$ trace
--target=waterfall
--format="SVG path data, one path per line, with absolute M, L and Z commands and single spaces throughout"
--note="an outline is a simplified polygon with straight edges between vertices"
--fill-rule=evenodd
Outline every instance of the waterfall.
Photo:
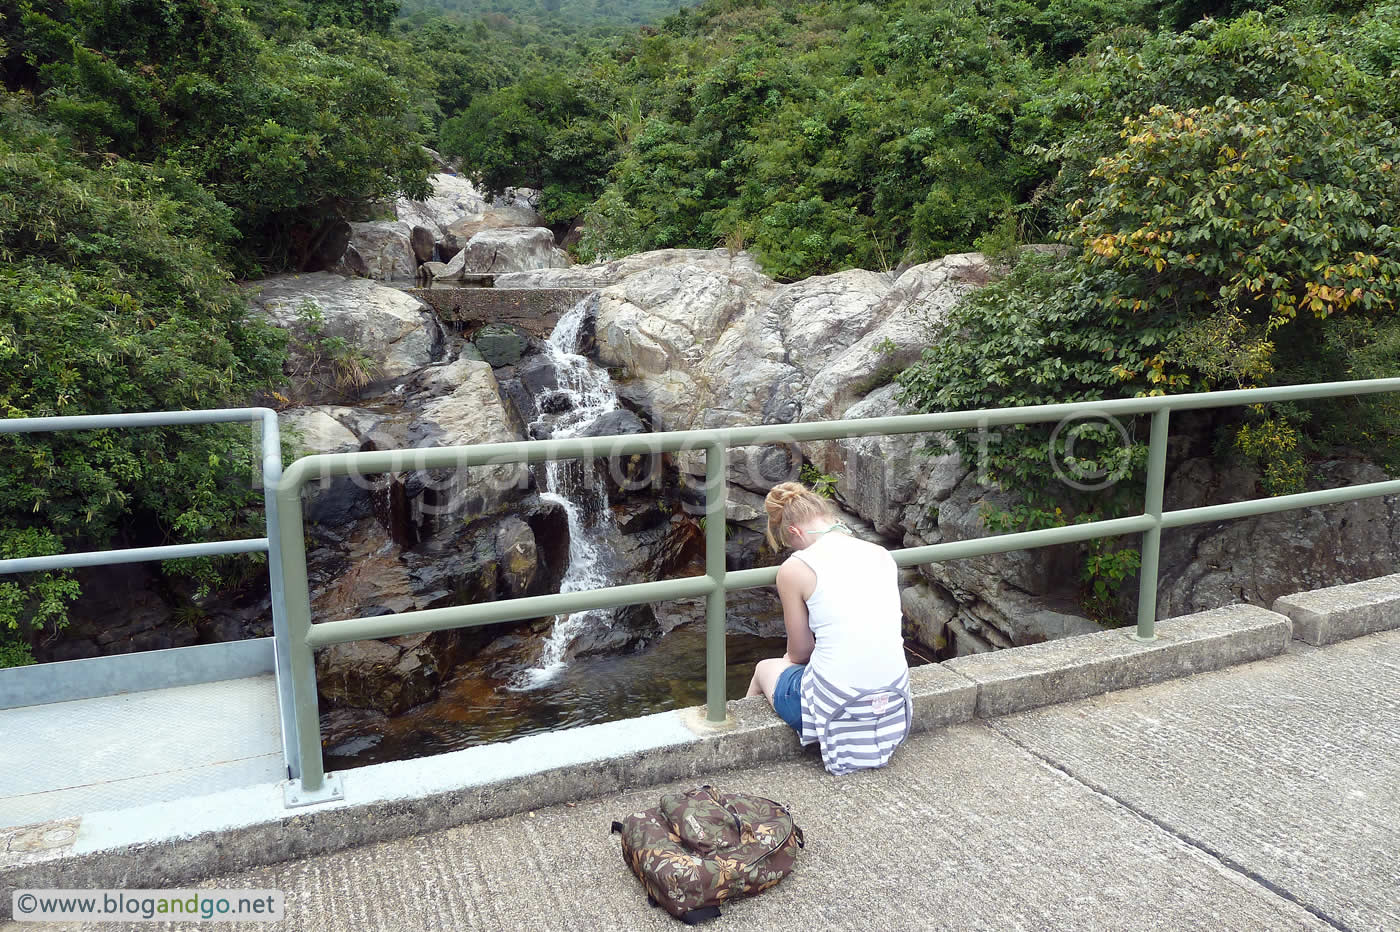
M 561 317 L 544 347 L 557 377 L 557 389 L 542 390 L 535 399 L 536 409 L 541 412 L 531 425 L 532 433 L 545 433 L 554 438 L 580 437 L 601 416 L 621 407 L 607 372 L 579 353 L 582 327 L 594 301 L 585 297 Z M 569 536 L 569 563 L 560 585 L 560 592 L 574 592 L 605 587 L 610 583 L 603 541 L 616 526 L 608 504 L 606 484 L 596 473 L 592 462 L 577 460 L 549 460 L 544 465 L 542 498 L 559 503 L 566 513 Z M 592 627 L 612 624 L 612 608 L 580 612 L 558 618 L 543 648 L 539 667 L 524 671 L 510 686 L 515 689 L 533 689 L 550 683 L 566 665 L 565 652 L 578 635 Z

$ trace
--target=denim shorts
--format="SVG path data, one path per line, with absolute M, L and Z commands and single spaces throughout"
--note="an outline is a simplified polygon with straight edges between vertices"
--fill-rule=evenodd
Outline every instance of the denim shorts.
M 786 668 L 780 675 L 775 687 L 773 698 L 773 706 L 778 715 L 800 735 L 802 730 L 801 686 L 805 665 L 794 665 Z

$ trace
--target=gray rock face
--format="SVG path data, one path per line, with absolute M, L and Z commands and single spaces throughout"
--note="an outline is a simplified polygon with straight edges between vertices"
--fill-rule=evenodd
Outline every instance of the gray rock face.
M 506 273 L 548 268 L 563 268 L 569 265 L 568 255 L 555 246 L 552 232 L 544 227 L 488 229 L 475 234 L 436 277 L 440 280 L 450 280 L 463 274 Z
M 428 229 L 436 240 L 442 240 L 450 226 L 468 218 L 480 218 L 489 209 L 486 200 L 466 178 L 453 174 L 439 173 L 430 178 L 434 193 L 423 201 L 414 201 L 402 196 L 395 201 L 395 209 L 398 220 L 412 226 L 420 226 Z
M 434 315 L 420 301 L 402 292 L 367 281 L 323 272 L 304 275 L 284 275 L 262 280 L 250 287 L 250 302 L 255 313 L 261 313 L 269 322 L 292 332 L 293 344 L 288 369 L 294 392 L 309 401 L 350 400 L 429 365 L 441 347 L 442 333 Z M 326 348 L 325 338 L 336 338 L 349 348 L 350 357 L 338 356 Z
M 414 279 L 418 262 L 411 241 L 412 226 L 401 221 L 371 221 L 350 224 L 351 228 L 350 246 L 354 247 L 364 264 L 367 277 L 382 281 Z
M 1393 571 L 1400 556 L 1400 496 L 1382 498 L 1208 525 L 1163 531 L 1158 617 L 1182 615 L 1240 601 L 1267 606 L 1282 595 L 1385 575 Z M 1192 459 L 1182 463 L 1169 478 L 1164 507 L 1171 510 L 1259 497 L 1254 475 L 1243 469 L 1218 469 L 1207 459 Z M 1388 476 L 1377 466 L 1357 460 L 1340 460 L 1323 464 L 1321 480 L 1311 487 L 1330 488 L 1385 480 Z

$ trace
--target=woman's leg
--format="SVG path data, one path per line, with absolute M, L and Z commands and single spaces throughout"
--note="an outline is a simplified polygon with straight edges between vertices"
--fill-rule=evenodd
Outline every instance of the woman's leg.
M 767 659 L 759 662 L 756 666 L 746 697 L 756 696 L 761 694 L 768 698 L 771 706 L 777 682 L 783 671 L 794 664 L 785 657 Z

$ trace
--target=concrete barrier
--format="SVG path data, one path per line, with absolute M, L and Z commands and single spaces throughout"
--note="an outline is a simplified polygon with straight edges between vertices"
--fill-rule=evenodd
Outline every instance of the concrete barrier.
M 725 724 L 707 724 L 701 707 L 531 736 L 416 760 L 374 765 L 342 772 L 344 799 L 292 810 L 283 807 L 282 784 L 265 784 L 161 804 L 0 831 L 0 887 L 169 887 L 270 863 L 419 834 L 577 800 L 810 754 L 814 776 L 822 771 L 815 747 L 804 749 L 762 698 L 730 701 Z M 1138 642 L 1130 629 L 1112 630 L 920 667 L 911 672 L 917 732 L 967 721 L 1217 669 L 1284 653 L 1293 633 L 1289 618 L 1255 606 L 1239 605 L 1161 622 L 1157 641 Z M 0 915 L 10 905 L 0 895 Z
M 594 293 L 596 289 L 539 288 L 467 288 L 433 287 L 408 290 L 408 293 L 428 304 L 445 321 L 464 326 L 494 323 L 514 325 L 539 338 L 548 337 L 561 316 L 581 300 Z
M 1116 629 L 950 660 L 943 665 L 977 685 L 977 717 L 988 718 L 1040 706 L 1090 697 L 1106 692 L 1145 685 L 1277 655 L 1286 651 L 1291 636 L 1289 618 L 1253 605 L 1241 604 L 1162 621 L 1158 623 L 1156 640 L 1138 641 L 1133 628 Z
M 1319 646 L 1386 630 L 1400 628 L 1400 575 L 1390 575 L 1360 582 L 1288 595 L 1275 600 L 1273 610 L 1289 617 L 1293 623 L 1294 637 L 1310 645 Z

